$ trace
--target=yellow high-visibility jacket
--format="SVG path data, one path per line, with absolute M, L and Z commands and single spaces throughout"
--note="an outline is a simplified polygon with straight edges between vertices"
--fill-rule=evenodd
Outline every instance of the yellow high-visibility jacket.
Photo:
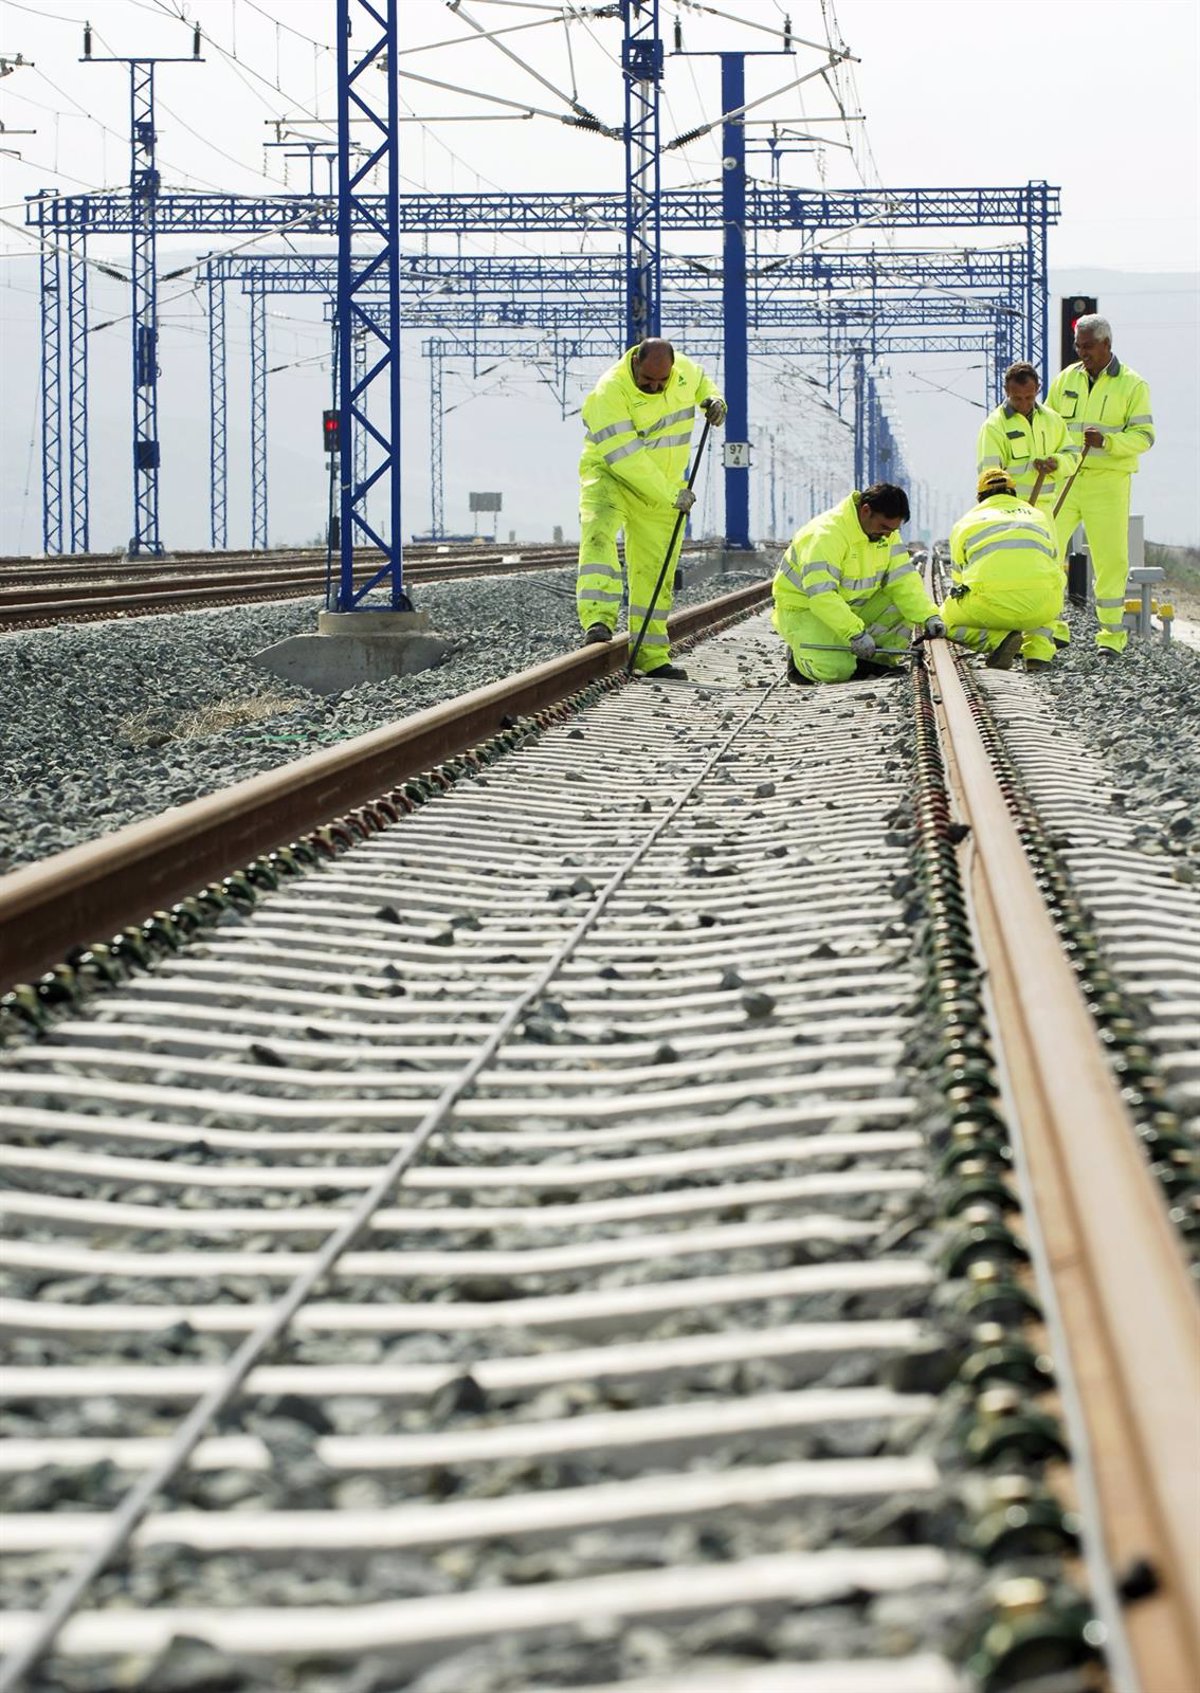
M 1060 460 L 1059 471 L 1047 473 L 1038 499 L 1043 499 L 1055 492 L 1056 479 L 1070 474 L 1073 464 L 1063 461 L 1067 450 L 1068 432 L 1062 417 L 1047 406 L 1036 403 L 1029 418 L 1016 411 L 1005 402 L 989 414 L 981 428 L 977 444 L 977 475 L 992 467 L 1003 468 L 1012 477 L 1019 497 L 1029 500 L 1039 473 L 1033 467 L 1033 460 L 1055 458 Z
M 1055 378 L 1047 396 L 1047 404 L 1064 418 L 1068 433 L 1068 454 L 1073 455 L 1071 469 L 1082 451 L 1084 430 L 1089 427 L 1099 429 L 1104 438 L 1102 449 L 1092 449 L 1080 472 L 1081 479 L 1137 472 L 1139 456 L 1153 445 L 1155 438 L 1148 385 L 1142 377 L 1114 357 L 1092 384 L 1081 362 L 1072 363 Z
M 1045 514 L 1017 496 L 993 495 L 975 505 L 956 522 L 949 537 L 953 574 L 956 580 L 976 581 L 982 573 L 994 586 L 1023 586 L 1042 577 L 1056 585 L 1061 577 L 1058 550 L 1051 525 Z
M 807 610 L 825 624 L 835 638 L 848 641 L 867 626 L 857 610 L 881 592 L 912 625 L 922 623 L 938 609 L 927 594 L 918 570 L 898 532 L 872 542 L 863 532 L 858 517 L 862 494 L 854 490 L 841 504 L 815 517 L 794 535 L 772 584 L 775 605 L 784 610 Z
M 676 351 L 671 374 L 661 393 L 643 393 L 634 383 L 631 368 L 631 349 L 603 375 L 581 408 L 587 433 L 579 467 L 583 491 L 613 477 L 620 488 L 655 506 L 670 506 L 685 481 L 696 407 L 709 398 L 720 397 L 714 384 L 696 363 Z

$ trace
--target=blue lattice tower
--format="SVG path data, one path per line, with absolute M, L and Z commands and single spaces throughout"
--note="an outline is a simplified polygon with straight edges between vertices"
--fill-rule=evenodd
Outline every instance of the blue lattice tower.
M 375 588 L 386 590 L 388 610 L 412 609 L 403 587 L 400 452 L 401 425 L 399 197 L 398 0 L 337 0 L 338 97 L 337 309 L 339 384 L 342 441 L 340 491 L 340 567 L 336 610 L 346 612 L 361 607 Z M 356 580 L 354 553 L 358 542 L 383 550 L 384 563 L 361 581 Z M 366 476 L 357 478 L 354 440 L 359 430 L 367 433 L 370 463 Z M 366 367 L 360 380 L 355 380 L 352 345 L 356 330 L 366 335 Z M 385 502 L 386 518 L 377 528 L 369 519 L 366 500 L 376 488 Z M 365 128 L 366 146 L 357 154 L 351 139 L 351 117 Z M 384 173 L 384 194 L 367 194 L 364 185 L 374 170 Z M 367 298 L 382 286 L 387 310 L 372 310 Z M 355 251 L 355 235 L 365 239 L 364 250 Z M 376 401 L 368 418 L 368 397 Z
M 65 474 L 66 494 L 69 511 L 70 549 L 71 553 L 90 551 L 88 455 L 88 307 L 86 227 L 78 207 L 68 221 L 64 266 L 66 277 L 66 330 L 68 403 Z
M 1030 281 L 1026 294 L 1025 357 L 1041 372 L 1044 386 L 1050 385 L 1047 365 L 1049 342 L 1048 228 L 1058 212 L 1057 191 L 1043 181 L 1029 183 L 1025 201 L 1026 250 Z
M 224 550 L 227 545 L 227 424 L 225 280 L 211 257 L 204 267 L 209 326 L 210 475 L 210 511 L 211 545 L 214 550 Z
M 722 124 L 723 253 L 724 395 L 728 406 L 725 449 L 725 543 L 728 548 L 750 548 L 749 509 L 749 402 L 747 309 L 745 127 L 739 111 L 745 102 L 745 54 L 721 53 L 722 113 L 737 113 Z M 737 446 L 744 445 L 744 454 L 739 460 Z
M 430 381 L 430 487 L 431 509 L 430 536 L 439 540 L 445 533 L 444 516 L 444 469 L 443 438 L 444 421 L 443 396 L 443 354 L 444 344 L 440 341 L 426 342 L 424 350 L 429 361 Z
M 250 293 L 250 446 L 251 490 L 251 548 L 264 549 L 268 546 L 267 435 L 267 320 L 265 291 L 256 287 Z
M 366 373 L 367 345 L 365 334 L 359 332 L 354 335 L 352 344 L 353 354 L 353 380 L 356 389 L 362 391 Z M 357 482 L 361 484 L 365 482 L 367 474 L 368 457 L 367 453 L 368 439 L 366 430 L 360 429 L 354 434 L 354 450 L 355 454 L 354 473 Z
M 200 32 L 197 25 L 193 34 L 193 52 L 190 59 L 116 56 L 94 59 L 91 53 L 91 27 L 84 27 L 84 61 L 94 63 L 120 63 L 128 66 L 130 81 L 130 136 L 131 154 L 127 227 L 131 238 L 132 419 L 133 525 L 128 547 L 129 556 L 163 553 L 159 527 L 158 334 L 156 250 L 161 179 L 156 162 L 156 135 L 154 105 L 154 73 L 160 63 L 200 63 Z
M 42 425 L 43 511 L 43 551 L 49 555 L 63 552 L 62 418 L 62 370 L 61 347 L 63 309 L 62 292 L 62 261 L 56 233 L 55 238 L 42 241 L 40 251 L 41 323 L 42 332 L 40 368 Z
M 865 348 L 859 347 L 854 350 L 853 359 L 854 470 L 854 486 L 860 491 L 870 484 L 867 473 L 869 447 L 867 410 L 869 399 L 867 385 Z
M 622 58 L 625 98 L 624 138 L 626 183 L 625 228 L 625 347 L 661 332 L 661 204 L 659 94 L 663 72 L 663 43 L 659 35 L 659 0 L 622 0 L 621 9 L 624 31 Z

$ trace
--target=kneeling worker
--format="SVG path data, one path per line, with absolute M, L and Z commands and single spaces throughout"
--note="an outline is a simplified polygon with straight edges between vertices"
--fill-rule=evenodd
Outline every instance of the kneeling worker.
M 577 583 L 577 607 L 587 643 L 611 640 L 623 596 L 616 538 L 623 529 L 628 586 L 630 640 L 635 642 L 645 622 L 645 635 L 638 652 L 636 670 L 661 680 L 686 679 L 686 672 L 671 664 L 667 627 L 676 561 L 682 548 L 682 524 L 651 616 L 651 601 L 679 513 L 691 510 L 695 495 L 685 486 L 689 449 L 697 405 L 717 427 L 726 415 L 726 405 L 703 370 L 661 338 L 646 338 L 606 372 L 583 403 L 582 416 L 587 432 L 580 464 L 581 537 Z
M 892 651 L 906 646 L 910 625 L 922 624 L 928 636 L 946 633 L 916 565 L 896 532 L 911 513 L 904 489 L 881 482 L 861 493 L 854 491 L 842 503 L 812 519 L 794 535 L 773 582 L 773 626 L 789 647 L 788 676 L 795 682 L 842 682 L 863 674 L 859 663 L 896 664 Z
M 1047 516 L 1015 495 L 1013 478 L 1005 469 L 985 469 L 977 484 L 978 503 L 958 520 L 950 535 L 951 561 L 955 584 L 940 611 L 949 634 L 988 655 L 988 667 L 1008 669 L 1019 648 L 1027 669 L 1045 669 L 1056 652 L 1051 628 L 1061 609 L 1062 577 L 1056 541 Z

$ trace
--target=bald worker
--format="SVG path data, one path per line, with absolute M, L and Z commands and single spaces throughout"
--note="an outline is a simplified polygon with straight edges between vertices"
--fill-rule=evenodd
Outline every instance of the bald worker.
M 580 463 L 580 507 L 581 535 L 577 584 L 577 608 L 587 643 L 611 640 L 623 595 L 616 535 L 623 530 L 631 643 L 646 628 L 635 664 L 641 674 L 660 680 L 686 680 L 686 671 L 671 663 L 667 626 L 676 563 L 682 544 L 684 526 L 681 522 L 656 603 L 650 605 L 679 513 L 690 512 L 696 496 L 685 485 L 694 420 L 698 406 L 716 427 L 726 416 L 726 405 L 705 372 L 661 337 L 645 338 L 606 372 L 583 403 L 582 414 L 587 433 Z

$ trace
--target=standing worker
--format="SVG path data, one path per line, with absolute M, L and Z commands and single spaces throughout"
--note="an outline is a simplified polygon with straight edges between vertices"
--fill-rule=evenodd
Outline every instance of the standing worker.
M 773 582 L 773 626 L 789 646 L 788 678 L 795 682 L 840 682 L 896 664 L 895 650 L 907 644 L 909 625 L 922 624 L 928 636 L 944 635 L 945 627 L 898 530 L 911 514 L 904 489 L 882 482 L 861 493 L 856 490 L 837 506 L 813 518 L 794 535 Z
M 1067 426 L 1057 412 L 1037 402 L 1040 378 L 1035 366 L 1021 361 L 1010 366 L 1004 377 L 1005 401 L 989 414 L 979 432 L 977 447 L 977 477 L 993 468 L 1003 469 L 1012 479 L 1016 496 L 1031 503 L 1035 487 L 1041 482 L 1037 505 L 1050 516 L 1063 480 L 1057 474 L 1068 446 Z
M 1076 524 L 1083 524 L 1091 556 L 1099 628 L 1095 641 L 1101 652 L 1113 657 L 1123 652 L 1128 638 L 1123 623 L 1128 566 L 1128 525 L 1131 479 L 1141 456 L 1155 441 L 1148 384 L 1136 373 L 1113 356 L 1111 325 L 1097 313 L 1079 317 L 1074 335 L 1078 362 L 1067 366 L 1052 383 L 1046 402 L 1064 418 L 1069 437 L 1064 469 L 1078 471 L 1055 520 L 1060 556 L 1064 557 Z M 1055 632 L 1063 645 L 1070 638 L 1065 626 Z
M 1005 468 L 986 468 L 977 481 L 977 503 L 954 525 L 949 539 L 955 584 L 939 612 L 949 634 L 988 655 L 989 668 L 1009 669 L 1019 648 L 1027 669 L 1045 669 L 1055 652 L 1050 625 L 1062 606 L 1062 577 L 1059 554 L 1049 517 L 1016 495 L 1013 477 Z
M 584 403 L 581 411 L 587 432 L 580 464 L 581 536 L 576 601 L 586 643 L 611 640 L 622 597 L 616 533 L 623 529 L 628 588 L 630 640 L 636 640 L 646 619 L 679 512 L 690 512 L 696 497 L 685 484 L 695 411 L 698 404 L 714 427 L 721 424 L 728 408 L 700 366 L 674 350 L 670 342 L 656 337 L 643 339 L 604 374 Z M 682 546 L 683 523 L 635 663 L 639 672 L 659 680 L 687 679 L 685 670 L 671 664 L 667 627 L 676 561 Z

